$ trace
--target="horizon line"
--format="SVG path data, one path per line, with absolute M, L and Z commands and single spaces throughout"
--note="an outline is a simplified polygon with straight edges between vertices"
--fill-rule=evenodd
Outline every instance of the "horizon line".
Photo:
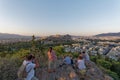
M 38 35 L 34 34 L 24 34 L 20 33 L 22 34 L 18 33 L 5 33 L 7 32 L 3 33 L 5 32 L 0 32 L 0 33 L 5 34 L 11 34 L 15 35 L 28 36 L 34 36 L 32 35 L 39 36 L 46 36 L 59 35 L 65 35 L 69 34 L 67 35 L 78 36 L 94 36 L 99 34 L 89 35 L 83 35 L 83 33 L 80 35 L 79 33 L 78 35 L 76 34 L 62 33 L 60 33 L 58 34 L 59 33 L 53 34 L 44 35 L 42 34 L 36 34 Z M 105 32 L 108 33 L 120 33 L 120 32 Z M 102 32 L 103 33 L 98 33 L 101 34 L 106 34 Z

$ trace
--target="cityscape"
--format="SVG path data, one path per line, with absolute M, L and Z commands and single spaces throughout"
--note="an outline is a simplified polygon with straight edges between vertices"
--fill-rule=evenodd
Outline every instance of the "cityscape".
M 112 36 L 110 37 L 111 36 L 101 37 L 102 36 L 98 37 L 92 36 L 94 37 L 88 36 L 71 36 L 68 34 L 66 35 L 54 35 L 42 37 L 37 37 L 36 40 L 42 40 L 43 44 L 46 44 L 44 45 L 48 44 L 50 45 L 55 44 L 59 44 L 64 43 L 69 41 L 70 42 L 72 41 L 73 43 L 69 45 L 61 45 L 64 46 L 64 47 L 65 52 L 73 52 L 71 53 L 77 52 L 81 52 L 85 50 L 91 55 L 95 55 L 100 54 L 100 55 L 109 57 L 109 58 L 114 60 L 116 61 L 120 60 L 120 44 L 119 40 L 120 40 L 119 36 L 117 37 Z M 18 37 L 2 39 L 1 37 L 0 42 L 2 44 L 12 43 L 23 42 L 27 42 L 31 41 L 31 37 L 33 36 L 28 36 L 30 37 L 26 36 L 26 38 L 24 35 L 23 37 L 19 38 L 21 37 L 18 38 Z
M 120 80 L 120 0 L 63 0 L 0 0 L 0 80 Z

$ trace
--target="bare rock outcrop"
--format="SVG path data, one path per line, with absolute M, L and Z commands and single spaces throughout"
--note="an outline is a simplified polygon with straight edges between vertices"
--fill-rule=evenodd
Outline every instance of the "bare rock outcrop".
M 114 80 L 113 78 L 106 74 L 99 68 L 97 66 L 94 62 L 90 61 L 86 61 L 85 64 L 86 62 L 86 68 L 87 66 L 85 74 L 83 77 L 80 73 L 79 75 L 79 71 L 75 66 L 74 68 L 70 65 L 65 65 L 61 66 L 63 67 L 59 66 L 62 62 L 63 61 L 59 59 L 57 62 L 57 67 L 56 72 L 48 73 L 47 68 L 47 60 L 45 61 L 46 60 L 41 61 L 43 65 L 42 64 L 39 68 L 35 69 L 36 75 L 39 80 L 84 80 L 82 79 L 87 80 Z M 16 74 L 18 70 L 17 66 L 20 64 L 20 63 L 21 62 L 16 59 L 11 59 L 10 61 L 7 59 L 0 59 L 1 61 L 0 71 L 1 75 L 0 76 L 0 80 L 18 80 L 17 78 L 17 74 Z M 14 63 L 19 63 L 16 64 Z M 7 65 L 4 65 L 5 64 Z
M 77 69 L 72 67 L 73 66 L 68 65 L 64 65 L 61 67 L 57 66 L 59 67 L 57 67 L 56 72 L 49 73 L 47 72 L 47 68 L 39 69 L 37 71 L 37 75 L 36 75 L 39 79 L 40 80 L 115 80 L 113 78 L 109 76 L 102 72 L 102 70 L 101 70 L 96 66 L 94 62 L 90 61 L 87 61 L 86 63 L 86 67 L 87 67 L 85 75 L 83 76 L 79 74 Z M 59 63 L 60 61 L 56 64 L 59 65 Z

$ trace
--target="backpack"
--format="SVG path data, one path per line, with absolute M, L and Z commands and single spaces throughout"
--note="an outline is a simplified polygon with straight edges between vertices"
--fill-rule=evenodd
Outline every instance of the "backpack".
M 71 59 L 71 64 L 73 64 L 73 59 Z
M 25 72 L 27 71 L 25 70 L 27 65 L 30 63 L 28 63 L 25 65 L 22 64 L 18 70 L 17 75 L 19 79 L 26 78 L 28 73 L 31 71 L 31 69 L 29 72 Z

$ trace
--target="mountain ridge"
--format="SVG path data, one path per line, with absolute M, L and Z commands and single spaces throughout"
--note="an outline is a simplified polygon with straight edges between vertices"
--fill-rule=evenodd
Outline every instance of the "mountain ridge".
M 1 33 L 0 31 L 0 39 L 13 39 L 17 38 L 18 39 L 24 38 L 27 39 L 32 37 L 30 36 L 28 36 L 19 34 L 15 34 L 5 33 Z M 109 36 L 114 37 L 120 37 L 120 32 L 116 33 L 103 33 L 95 35 L 92 36 L 94 37 L 105 37 Z M 84 36 L 80 36 L 70 35 L 72 38 L 77 38 L 82 37 Z
M 104 33 L 95 35 L 95 37 L 102 37 L 111 36 L 120 37 L 120 32 L 116 33 Z
M 17 39 L 24 38 L 31 38 L 31 36 L 27 36 L 16 34 L 4 33 L 0 33 L 0 39 L 12 39 L 19 38 Z

